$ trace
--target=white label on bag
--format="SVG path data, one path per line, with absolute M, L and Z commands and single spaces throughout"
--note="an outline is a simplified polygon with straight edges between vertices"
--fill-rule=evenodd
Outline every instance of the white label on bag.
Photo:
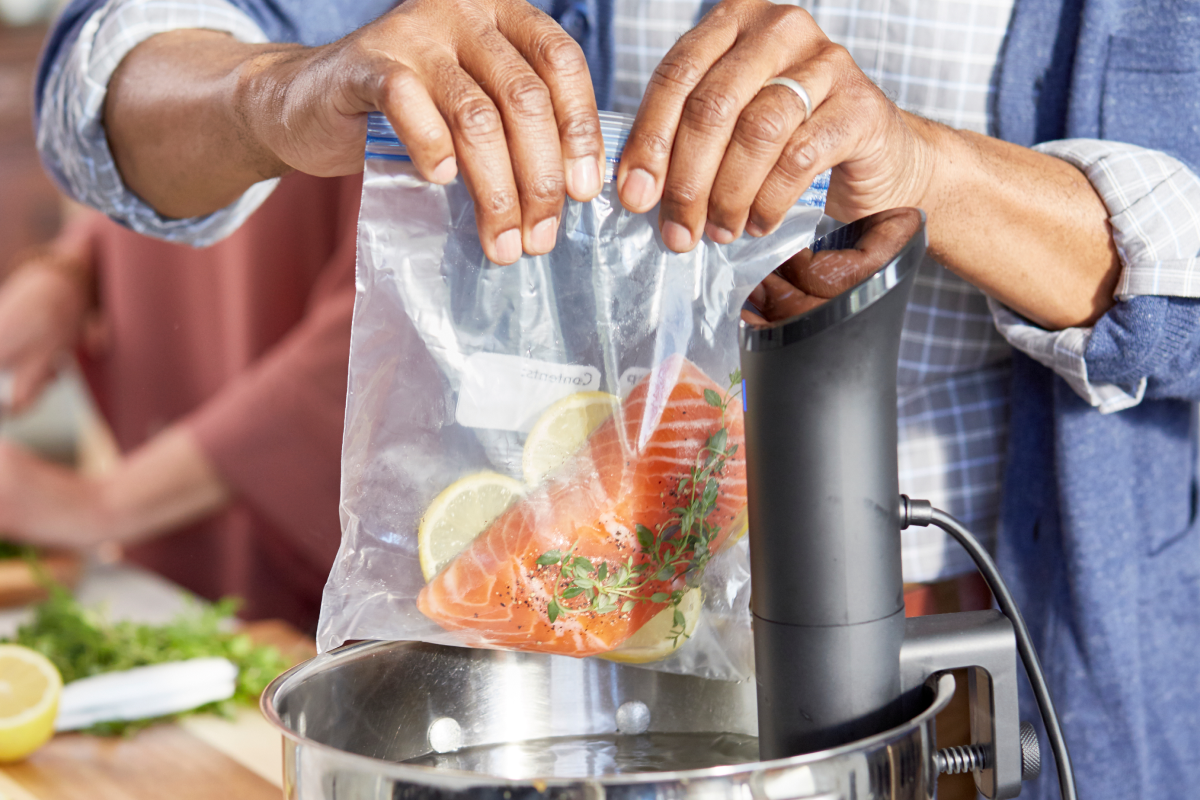
M 456 412 L 456 422 L 466 427 L 528 432 L 542 412 L 551 404 L 573 393 L 600 390 L 600 371 L 592 366 L 567 365 L 502 354 L 476 353 L 468 357 L 461 382 Z

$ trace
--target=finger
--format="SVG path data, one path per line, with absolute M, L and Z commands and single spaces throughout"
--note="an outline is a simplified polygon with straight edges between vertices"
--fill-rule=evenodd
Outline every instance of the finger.
M 547 86 L 508 40 L 493 28 L 482 33 L 460 51 L 460 64 L 489 94 L 500 113 L 519 204 L 521 242 L 525 252 L 534 255 L 548 253 L 556 242 L 558 221 L 565 195 L 565 178 L 562 154 L 554 111 Z
M 476 222 L 485 255 L 495 264 L 506 265 L 515 262 L 522 253 L 522 215 L 500 111 L 474 79 L 455 64 L 443 61 L 436 69 L 427 85 L 431 87 L 435 104 L 448 124 L 454 139 L 458 168 L 475 203 Z
M 814 254 L 810 248 L 805 248 L 792 256 L 775 270 L 776 274 L 798 287 L 802 286 L 803 276 L 810 266 Z
M 756 309 L 761 312 L 766 302 L 766 289 L 761 283 L 753 288 L 748 296 L 747 301 Z
M 857 129 L 859 120 L 855 109 L 843 99 L 830 97 L 815 111 L 810 119 L 798 129 L 783 149 L 779 158 L 763 182 L 750 208 L 745 229 L 750 235 L 761 236 L 775 229 L 818 174 L 843 161 L 853 152 L 858 140 Z
M 898 208 L 876 214 L 872 218 L 870 226 L 851 248 L 838 250 L 822 250 L 814 256 L 807 249 L 780 267 L 778 273 L 802 291 L 815 296 L 831 298 L 851 288 L 873 273 L 895 256 L 897 244 L 907 242 L 920 227 L 921 215 L 915 209 Z M 803 253 L 809 253 L 809 258 L 802 258 Z
M 689 95 L 683 106 L 663 189 L 661 212 L 664 241 L 678 249 L 690 249 L 699 238 L 708 215 L 708 205 L 713 184 L 744 109 L 763 91 L 764 84 L 811 48 L 813 33 L 802 24 L 808 16 L 789 7 L 777 6 L 761 13 L 755 27 L 742 34 L 737 43 L 717 61 Z M 780 150 L 803 118 L 803 112 L 794 116 L 786 128 L 772 132 L 774 141 Z M 732 241 L 733 237 L 714 230 L 718 241 Z M 767 97 L 775 97 L 777 87 L 768 87 Z
M 449 128 L 420 76 L 407 65 L 387 59 L 380 62 L 378 68 L 371 71 L 375 78 L 368 85 L 368 102 L 387 117 L 417 170 L 425 179 L 438 184 L 445 184 L 454 179 L 457 173 L 454 145 Z
M 763 87 L 741 113 L 712 185 L 706 214 L 710 238 L 721 243 L 733 241 L 743 232 L 751 206 L 788 142 L 809 115 L 809 111 L 802 99 L 787 86 L 773 85 Z M 827 96 L 833 81 L 825 60 L 818 56 L 806 61 L 803 67 L 784 71 L 782 75 L 797 81 L 808 93 L 814 113 Z
M 873 255 L 857 249 L 820 251 L 811 261 L 808 269 L 792 278 L 792 282 L 801 290 L 813 295 L 825 298 L 831 298 L 852 287 L 873 272 L 879 265 L 874 263 Z
M 590 73 L 583 53 L 578 44 L 550 17 L 532 6 L 523 4 L 512 7 L 512 13 L 500 16 L 499 28 L 545 84 L 549 90 L 558 130 L 568 194 L 577 201 L 588 201 L 598 195 L 602 187 L 602 166 L 604 162 L 604 146 Z
M 741 320 L 754 327 L 766 327 L 769 323 L 762 316 L 743 308 L 740 313 Z
M 698 239 L 706 219 L 710 189 L 743 108 L 752 101 L 764 82 L 777 72 L 784 58 L 781 50 L 777 55 L 763 54 L 764 43 L 743 41 L 717 61 L 684 102 L 662 191 L 660 217 L 664 242 L 677 251 L 690 250 Z M 784 143 L 791 131 L 782 134 Z
M 766 304 L 766 289 L 761 283 L 752 289 L 740 314 L 742 320 L 755 327 L 765 327 L 770 324 L 761 311 Z M 747 304 L 751 308 L 746 308 Z
M 761 296 L 761 305 L 756 304 L 764 318 L 773 322 L 791 318 L 814 308 L 825 302 L 825 298 L 810 296 L 779 275 L 772 273 L 761 282 L 760 286 L 763 290 Z
M 914 208 L 901 207 L 887 210 L 872 215 L 872 223 L 856 243 L 855 248 L 862 251 L 872 269 L 877 269 L 893 257 L 896 253 L 897 243 L 906 243 L 914 236 L 921 226 L 922 218 L 920 211 Z
M 736 20 L 729 14 L 720 14 L 719 7 L 708 14 L 697 27 L 680 38 L 655 69 L 624 147 L 617 173 L 618 193 L 622 203 L 628 210 L 638 213 L 646 212 L 658 202 L 664 182 L 682 110 L 689 95 L 712 66 L 736 41 L 738 29 Z

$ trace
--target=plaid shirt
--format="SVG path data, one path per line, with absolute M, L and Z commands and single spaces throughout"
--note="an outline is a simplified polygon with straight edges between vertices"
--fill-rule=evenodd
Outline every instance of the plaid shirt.
M 1010 343 L 1055 370 L 1084 398 L 1105 413 L 1140 403 L 1146 382 L 1131 386 L 1090 383 L 1084 357 L 1091 330 L 1044 331 L 998 305 L 930 259 L 919 272 L 904 326 L 899 363 L 899 461 L 901 490 L 947 510 L 983 536 L 995 534 L 1007 435 Z M 215 241 L 237 226 L 268 194 L 272 185 L 260 184 L 228 208 L 197 220 L 164 220 L 123 187 L 109 152 L 100 119 L 107 82 L 123 55 L 154 33 L 187 26 L 227 31 L 242 41 L 261 41 L 264 35 L 250 19 L 223 0 L 111 0 L 88 21 L 77 43 L 53 65 L 38 141 L 51 167 L 75 196 L 147 234 L 198 244 Z M 995 69 L 1012 10 L 1012 0 L 799 0 L 830 38 L 846 47 L 862 69 L 902 108 L 955 127 L 987 133 Z M 1080 168 L 1107 205 L 1123 270 L 1117 298 L 1148 294 L 1200 297 L 1200 179 L 1177 161 L 1161 153 L 1112 142 L 1069 140 L 1037 147 Z M 654 67 L 679 36 L 694 25 L 702 9 L 702 0 L 615 0 L 615 110 L 635 112 Z M 936 529 L 909 529 L 903 533 L 905 580 L 931 581 L 974 569 L 966 555 Z
M 898 369 L 898 458 L 901 491 L 949 511 L 982 536 L 992 535 L 997 523 L 1008 419 L 1009 346 L 993 324 L 984 294 L 928 258 L 918 273 L 903 328 Z M 1011 12 L 1012 0 L 808 0 L 794 3 L 807 9 L 830 39 L 846 47 L 864 72 L 904 109 L 955 127 L 987 132 L 991 80 Z M 649 76 L 670 45 L 693 25 L 702 5 L 696 0 L 616 0 L 616 44 L 615 102 L 620 110 L 635 111 Z M 964 552 L 937 529 L 912 528 L 902 533 L 904 574 L 907 581 L 926 581 L 975 569 Z

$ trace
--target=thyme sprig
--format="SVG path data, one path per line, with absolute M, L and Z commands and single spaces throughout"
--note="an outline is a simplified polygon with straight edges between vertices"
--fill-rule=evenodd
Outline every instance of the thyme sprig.
M 638 602 L 667 603 L 674 609 L 673 624 L 667 636 L 677 645 L 681 636 L 686 638 L 686 619 L 679 607 L 687 591 L 700 585 L 705 568 L 714 554 L 712 544 L 722 530 L 708 521 L 716 507 L 720 491 L 720 479 L 727 460 L 737 452 L 737 445 L 728 443 L 727 408 L 741 394 L 741 376 L 738 370 L 729 375 L 729 386 L 723 396 L 712 389 L 704 389 L 705 402 L 721 411 L 717 429 L 708 436 L 688 473 L 680 478 L 673 496 L 681 499 L 681 505 L 671 509 L 671 516 L 653 529 L 635 522 L 636 537 L 647 560 L 635 563 L 632 555 L 622 562 L 593 561 L 575 553 L 576 544 L 566 551 L 552 550 L 541 555 L 536 562 L 539 567 L 560 566 L 560 578 L 546 610 L 551 624 L 562 614 L 630 612 Z M 683 574 L 686 588 L 649 592 L 650 584 L 676 579 Z M 567 604 L 575 600 L 575 608 Z

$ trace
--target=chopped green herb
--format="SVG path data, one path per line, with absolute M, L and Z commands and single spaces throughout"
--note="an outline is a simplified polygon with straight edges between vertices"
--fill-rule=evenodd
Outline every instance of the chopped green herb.
M 34 549 L 30 546 L 3 540 L 0 540 L 0 559 L 27 558 L 34 554 Z
M 228 598 L 210 606 L 198 606 L 167 624 L 158 626 L 131 622 L 110 622 L 94 610 L 86 609 L 62 586 L 49 582 L 49 598 L 35 606 L 33 620 L 19 628 L 16 637 L 8 641 L 39 651 L 56 665 L 65 683 L 93 675 L 159 663 L 203 657 L 226 657 L 238 667 L 236 690 L 231 700 L 210 704 L 190 713 L 212 711 L 229 715 L 233 703 L 255 704 L 268 683 L 289 666 L 276 648 L 255 645 L 247 635 L 228 631 L 227 624 L 236 611 L 237 601 Z M 140 720 L 132 722 L 103 723 L 90 731 L 102 735 L 128 734 L 160 720 Z

